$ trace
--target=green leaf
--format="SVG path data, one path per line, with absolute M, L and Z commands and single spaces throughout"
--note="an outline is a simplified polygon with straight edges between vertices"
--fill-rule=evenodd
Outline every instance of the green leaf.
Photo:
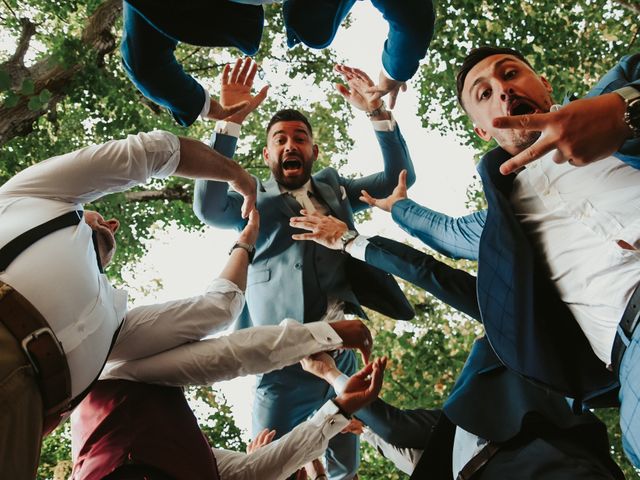
M 26 95 L 30 95 L 34 94 L 35 89 L 35 85 L 33 81 L 32 80 L 27 78 L 23 82 L 19 91 L 19 93 L 26 96 Z
M 42 109 L 43 105 L 44 105 L 37 96 L 33 96 L 29 101 L 27 106 L 30 111 L 38 111 L 38 110 Z
M 12 91 L 9 91 L 3 105 L 6 108 L 11 108 L 18 104 L 19 99 L 19 95 Z
M 52 97 L 52 96 L 51 92 L 47 89 L 43 89 L 38 96 L 39 100 L 44 104 L 46 104 Z

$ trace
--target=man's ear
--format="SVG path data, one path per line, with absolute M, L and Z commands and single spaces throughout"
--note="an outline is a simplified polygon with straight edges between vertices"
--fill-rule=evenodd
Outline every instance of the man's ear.
M 492 138 L 492 134 L 491 136 L 487 131 L 476 125 L 474 125 L 474 131 L 478 137 L 479 136 L 482 140 L 489 142 Z
M 540 79 L 545 87 L 547 91 L 547 92 L 551 93 L 553 90 L 552 86 L 550 83 L 545 77 L 541 76 L 540 75 Z
M 314 143 L 313 148 L 314 161 L 317 160 L 319 152 L 319 148 L 317 144 L 315 144 Z
M 263 153 L 262 151 L 264 163 L 268 165 L 269 157 L 269 155 L 267 147 L 263 147 Z

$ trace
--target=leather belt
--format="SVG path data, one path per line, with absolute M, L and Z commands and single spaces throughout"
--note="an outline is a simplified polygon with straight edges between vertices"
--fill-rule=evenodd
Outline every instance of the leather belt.
M 636 287 L 626 307 L 618 326 L 613 346 L 611 360 L 614 373 L 618 376 L 621 362 L 625 352 L 630 342 L 634 332 L 640 322 L 640 283 Z
M 0 321 L 15 338 L 33 367 L 42 396 L 44 415 L 43 436 L 54 429 L 62 418 L 65 411 L 69 409 L 71 400 L 71 379 L 68 365 L 63 348 L 45 319 L 31 303 L 9 285 L 0 280 Z

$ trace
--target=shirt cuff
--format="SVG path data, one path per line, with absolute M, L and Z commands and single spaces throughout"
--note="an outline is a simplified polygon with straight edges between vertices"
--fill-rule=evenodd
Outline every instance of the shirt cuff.
M 347 382 L 349 381 L 350 377 L 343 373 L 340 376 L 335 379 L 332 385 L 333 388 L 336 393 L 337 396 L 341 395 L 344 391 Z
M 214 131 L 217 133 L 239 138 L 240 133 L 241 129 L 241 125 L 236 123 L 222 120 L 216 123 Z
M 331 438 L 339 433 L 349 424 L 350 420 L 340 414 L 337 405 L 330 400 L 329 399 L 308 421 L 322 431 L 322 434 L 327 438 Z
M 397 123 L 393 116 L 392 112 L 388 111 L 391 116 L 390 120 L 379 120 L 371 122 L 375 131 L 390 132 L 395 130 Z
M 366 255 L 366 249 L 369 244 L 368 237 L 363 235 L 358 235 L 351 243 L 349 247 L 349 253 L 351 257 L 361 261 L 365 261 Z
M 202 86 L 204 91 L 205 97 L 204 104 L 200 113 L 200 118 L 204 120 L 205 119 L 206 119 L 210 109 L 210 95 L 207 89 L 203 86 Z
M 304 324 L 314 338 L 317 342 L 328 347 L 327 349 L 331 349 L 340 348 L 343 343 L 342 339 L 327 322 L 320 321 L 316 322 L 312 322 Z

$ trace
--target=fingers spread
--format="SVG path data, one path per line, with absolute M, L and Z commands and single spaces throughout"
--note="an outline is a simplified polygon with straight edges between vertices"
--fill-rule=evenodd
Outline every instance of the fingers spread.
M 507 175 L 540 158 L 555 148 L 553 142 L 545 137 L 541 137 L 539 140 L 529 147 L 501 165 L 500 167 L 500 171 L 503 175 Z

